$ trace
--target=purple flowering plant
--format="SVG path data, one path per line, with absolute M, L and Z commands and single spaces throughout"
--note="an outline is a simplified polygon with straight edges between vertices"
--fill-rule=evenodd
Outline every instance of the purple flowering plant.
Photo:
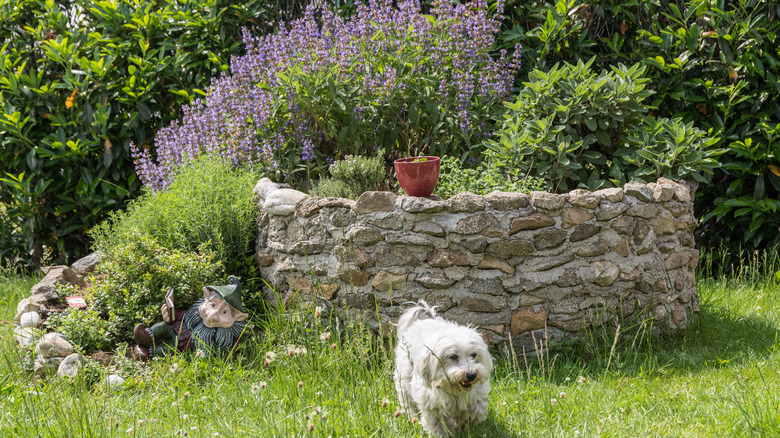
M 368 6 L 358 5 L 356 14 L 345 20 L 328 10 L 307 9 L 305 16 L 277 34 L 254 38 L 245 33 L 246 55 L 231 59 L 231 73 L 213 81 L 206 97 L 185 107 L 182 120 L 160 130 L 155 138 L 156 158 L 150 149 L 132 148 L 138 172 L 145 184 L 155 190 L 168 186 L 181 166 L 204 154 L 220 156 L 234 166 L 249 165 L 277 171 L 294 185 L 324 172 L 328 163 L 348 155 L 371 155 L 384 148 L 390 158 L 416 154 L 465 156 L 477 154 L 475 147 L 486 137 L 493 112 L 508 98 L 520 61 L 519 48 L 509 57 L 504 49 L 496 56 L 490 56 L 502 19 L 503 1 L 497 2 L 494 15 L 489 12 L 486 0 L 476 0 L 470 4 L 454 5 L 447 0 L 433 2 L 431 14 L 422 14 L 419 0 L 401 0 L 395 8 L 390 1 L 371 0 Z

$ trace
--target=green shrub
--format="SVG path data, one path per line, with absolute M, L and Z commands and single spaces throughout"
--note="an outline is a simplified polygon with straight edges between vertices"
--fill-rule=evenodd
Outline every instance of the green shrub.
M 644 68 L 637 64 L 631 67 L 620 66 L 597 74 L 591 70 L 593 59 L 585 63 L 556 65 L 547 72 L 533 70 L 515 102 L 506 103 L 507 110 L 497 139 L 486 142 L 490 159 L 507 173 L 516 173 L 544 178 L 550 191 L 562 192 L 582 186 L 594 190 L 605 187 L 622 185 L 631 180 L 654 180 L 661 176 L 678 179 L 690 176 L 704 182 L 703 172 L 709 173 L 718 163 L 713 159 L 721 152 L 711 148 L 720 139 L 708 137 L 705 133 L 678 119 L 668 120 L 642 116 L 648 109 L 641 103 L 653 93 L 645 89 L 649 79 L 643 77 Z
M 45 322 L 52 330 L 67 336 L 70 342 L 80 348 L 83 353 L 90 354 L 97 350 L 109 347 L 113 342 L 114 337 L 111 330 L 111 322 L 100 316 L 100 314 L 93 309 L 68 309 L 64 312 L 51 314 Z
M 113 343 L 130 338 L 133 326 L 138 323 L 151 324 L 161 320 L 160 307 L 169 286 L 175 288 L 174 304 L 177 309 L 185 310 L 202 297 L 202 287 L 208 284 L 221 284 L 224 280 L 224 269 L 214 253 L 204 244 L 197 253 L 165 248 L 148 235 L 140 232 L 128 232 L 127 239 L 116 245 L 101 247 L 105 255 L 98 267 L 98 277 L 87 291 L 87 298 L 95 311 L 108 321 L 110 339 Z
M 446 156 L 441 158 L 440 176 L 434 193 L 444 199 L 449 198 L 459 193 L 468 192 L 483 196 L 494 191 L 500 191 L 528 193 L 533 190 L 544 190 L 544 181 L 540 179 L 518 175 L 507 175 L 503 173 L 496 167 L 487 162 L 476 168 L 465 167 L 461 161 L 454 157 Z
M 344 181 L 331 178 L 323 178 L 317 182 L 311 191 L 311 195 L 314 196 L 323 198 L 328 197 L 344 198 L 351 199 L 356 199 L 355 195 L 349 187 Z
M 780 243 L 780 155 L 780 122 L 773 126 L 762 122 L 757 136 L 752 136 L 733 142 L 730 146 L 730 152 L 735 156 L 723 165 L 731 179 L 725 191 L 721 190 L 713 200 L 714 206 L 702 219 L 707 240 L 715 240 L 719 238 L 712 234 L 720 231 L 721 244 L 727 242 L 734 252 L 743 248 L 749 253 L 761 247 L 775 251 Z
M 776 134 L 771 134 L 780 119 L 780 64 L 775 41 L 780 30 L 780 4 L 758 0 L 672 2 L 644 1 L 639 2 L 557 0 L 545 2 L 511 2 L 507 7 L 507 17 L 501 39 L 504 47 L 512 47 L 518 42 L 523 44 L 524 65 L 530 72 L 535 68 L 545 70 L 557 62 L 584 60 L 594 57 L 600 68 L 636 59 L 646 67 L 645 74 L 650 81 L 647 87 L 655 93 L 646 101 L 651 116 L 672 119 L 679 118 L 723 140 L 719 147 L 728 146 L 710 183 L 699 185 L 696 201 L 696 216 L 702 219 L 698 236 L 702 246 L 715 249 L 726 245 L 734 253 L 741 248 L 745 255 L 778 245 L 778 204 L 780 200 L 780 177 L 768 166 L 780 166 Z
M 113 247 L 127 244 L 136 239 L 139 233 L 152 239 L 164 248 L 186 252 L 194 252 L 204 246 L 214 253 L 215 260 L 222 264 L 229 273 L 239 276 L 245 276 L 246 256 L 253 254 L 257 205 L 253 200 L 252 191 L 260 175 L 247 170 L 233 169 L 218 159 L 203 157 L 182 171 L 168 189 L 153 193 L 148 193 L 131 202 L 125 212 L 113 213 L 110 219 L 96 226 L 92 233 L 95 242 L 94 249 L 109 250 Z
M 140 188 L 129 149 L 130 141 L 142 147 L 152 147 L 154 132 L 182 115 L 181 106 L 204 94 L 211 78 L 227 70 L 230 56 L 242 53 L 241 27 L 265 31 L 281 11 L 262 0 L 250 0 L 237 5 L 224 0 L 201 0 L 181 2 L 93 1 L 79 0 L 0 0 L 0 163 L 0 203 L 8 208 L 0 214 L 3 258 L 19 263 L 38 265 L 48 251 L 60 258 L 74 260 L 85 252 L 89 242 L 84 234 L 110 211 L 122 207 L 124 201 L 138 195 Z M 282 2 L 292 10 L 286 18 L 293 18 L 303 12 L 299 0 Z
M 332 178 L 326 178 L 319 181 L 312 191 L 312 195 L 320 197 L 338 197 L 352 199 L 357 199 L 364 191 L 379 190 L 386 176 L 384 164 L 384 151 L 379 151 L 375 157 L 355 157 L 348 155 L 342 160 L 338 160 L 329 166 L 329 172 Z

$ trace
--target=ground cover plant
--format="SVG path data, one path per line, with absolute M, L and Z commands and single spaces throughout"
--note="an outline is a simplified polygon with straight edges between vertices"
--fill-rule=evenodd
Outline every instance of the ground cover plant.
M 383 340 L 360 326 L 328 325 L 326 314 L 316 310 L 283 312 L 268 318 L 234 355 L 203 360 L 190 353 L 170 356 L 145 366 L 118 359 L 109 368 L 93 367 L 74 380 L 51 378 L 34 382 L 20 364 L 20 358 L 10 334 L 15 305 L 35 281 L 5 271 L 0 279 L 2 289 L 0 313 L 0 406 L 6 414 L 0 417 L 0 432 L 10 436 L 247 436 L 424 436 L 419 426 L 396 414 L 397 406 L 392 379 L 392 340 Z M 780 431 L 779 410 L 780 360 L 780 287 L 775 275 L 780 267 L 774 254 L 774 262 L 747 264 L 727 277 L 701 279 L 697 286 L 701 299 L 699 316 L 684 335 L 673 338 L 647 336 L 648 325 L 594 330 L 588 348 L 554 344 L 547 354 L 524 360 L 497 354 L 488 421 L 471 429 L 466 436 L 481 437 L 537 436 L 694 437 L 727 436 L 776 436 Z M 98 383 L 107 373 L 116 373 L 127 379 L 122 388 L 112 391 Z
M 458 158 L 450 156 L 441 157 L 440 177 L 434 192 L 444 200 L 463 192 L 468 192 L 483 196 L 495 191 L 521 192 L 527 194 L 535 190 L 545 190 L 546 184 L 544 180 L 502 168 L 488 160 L 483 161 L 475 166 L 471 167 Z

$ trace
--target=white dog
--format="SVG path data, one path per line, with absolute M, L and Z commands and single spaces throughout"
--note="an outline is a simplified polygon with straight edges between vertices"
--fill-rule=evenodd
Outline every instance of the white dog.
M 395 384 L 400 404 L 412 418 L 419 411 L 421 426 L 431 435 L 446 436 L 462 431 L 469 426 L 484 421 L 487 415 L 490 386 L 489 379 L 493 364 L 485 342 L 475 329 L 447 321 L 437 316 L 434 309 L 422 301 L 402 314 L 397 327 L 398 341 L 396 349 L 396 367 L 394 375 Z

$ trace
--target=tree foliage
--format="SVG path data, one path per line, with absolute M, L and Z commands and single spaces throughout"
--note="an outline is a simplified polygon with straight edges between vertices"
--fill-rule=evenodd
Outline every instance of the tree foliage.
M 152 149 L 155 131 L 181 116 L 181 107 L 206 91 L 210 79 L 227 70 L 229 57 L 243 52 L 240 36 L 242 26 L 261 33 L 271 30 L 278 14 L 290 18 L 301 11 L 301 1 L 287 0 L 285 14 L 259 0 L 236 4 L 222 0 L 143 2 L 130 0 L 106 1 L 0 0 L 0 182 L 0 261 L 37 265 L 47 252 L 64 259 L 80 256 L 87 247 L 86 232 L 110 211 L 119 208 L 139 193 L 141 184 L 136 175 L 129 148 L 130 142 Z

